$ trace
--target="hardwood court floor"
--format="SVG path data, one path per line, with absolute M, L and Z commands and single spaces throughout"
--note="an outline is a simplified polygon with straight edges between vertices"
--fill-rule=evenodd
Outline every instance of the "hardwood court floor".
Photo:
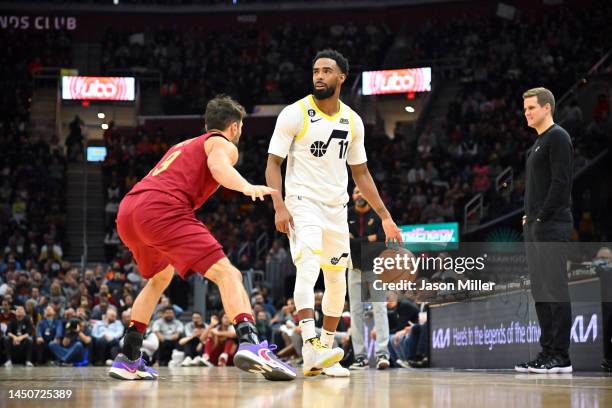
M 350 408 L 354 407 L 459 408 L 493 407 L 498 408 L 557 408 L 561 407 L 594 408 L 612 407 L 612 375 L 601 373 L 580 373 L 557 375 L 520 374 L 509 371 L 471 371 L 390 369 L 385 371 L 367 370 L 352 373 L 351 378 L 329 378 L 322 376 L 305 379 L 301 377 L 292 382 L 269 382 L 259 376 L 241 372 L 234 368 L 161 368 L 159 381 L 117 381 L 106 376 L 107 368 L 88 367 L 80 368 L 37 367 L 33 368 L 15 367 L 8 369 L 0 366 L 0 407 L 48 407 L 52 406 L 83 407 L 177 408 L 182 407 L 307 407 Z M 18 389 L 71 389 L 71 399 L 10 399 L 9 391 Z

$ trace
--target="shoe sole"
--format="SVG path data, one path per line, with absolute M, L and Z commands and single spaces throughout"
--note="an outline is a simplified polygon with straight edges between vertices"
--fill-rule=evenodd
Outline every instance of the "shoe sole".
M 130 371 L 118 368 L 111 368 L 108 373 L 110 377 L 121 380 L 154 380 L 158 378 L 154 375 L 143 371 L 130 372 Z
M 311 377 L 317 376 L 321 374 L 322 373 L 322 369 L 316 368 L 312 368 L 308 370 L 303 370 L 303 372 L 304 376 Z
M 364 367 L 358 366 L 351 366 L 350 365 L 349 370 L 364 370 L 369 369 L 369 366 L 362 366 Z
M 296 374 L 292 375 L 286 371 L 278 367 L 274 367 L 263 361 L 252 353 L 248 352 L 243 353 L 239 352 L 234 357 L 234 365 L 238 368 L 244 371 L 257 374 L 262 374 L 267 380 L 274 381 L 290 381 L 296 379 Z
M 351 376 L 350 374 L 340 374 L 342 375 L 334 374 L 328 374 L 324 371 L 323 371 L 321 373 L 329 377 L 336 378 L 347 378 Z
M 339 351 L 323 360 L 316 362 L 312 367 L 303 369 L 303 374 L 306 376 L 316 376 L 320 374 L 324 368 L 327 368 L 341 361 L 345 353 L 340 349 Z
M 514 369 L 516 372 L 523 373 L 528 373 L 530 369 L 526 368 L 515 366 Z
M 112 367 L 108 372 L 109 377 L 116 378 L 114 379 L 121 380 L 156 380 L 158 376 L 154 374 L 149 373 L 145 371 L 136 370 L 135 372 L 128 371 L 121 368 Z
M 136 372 L 131 372 L 127 370 L 119 369 L 115 368 L 111 368 L 108 373 L 110 377 L 120 380 L 136 380 L 140 379 L 137 374 Z
M 330 374 L 325 372 L 323 369 L 322 374 L 333 378 L 345 378 L 350 377 L 350 374 L 348 373 L 339 375 L 337 374 Z
M 553 374 L 572 373 L 573 371 L 572 365 L 568 367 L 556 367 L 549 369 L 545 369 L 547 368 L 540 369 L 532 367 L 529 367 L 529 371 L 530 373 L 541 374 Z
M 379 363 L 376 368 L 379 370 L 383 370 L 388 369 L 390 365 L 389 362 L 385 362 L 387 363 Z

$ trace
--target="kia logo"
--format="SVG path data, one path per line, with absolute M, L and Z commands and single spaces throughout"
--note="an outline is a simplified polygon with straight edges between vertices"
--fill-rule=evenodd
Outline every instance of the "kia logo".
M 450 346 L 450 327 L 445 329 L 438 329 L 433 331 L 432 336 L 432 347 L 435 349 L 442 349 L 446 348 Z
M 588 324 L 586 328 L 584 327 L 585 323 L 585 319 L 583 315 L 577 315 L 573 323 L 571 330 L 571 338 L 574 343 L 586 343 L 589 339 L 589 337 L 592 337 L 591 342 L 595 342 L 598 334 L 597 316 L 594 312 L 591 316 Z

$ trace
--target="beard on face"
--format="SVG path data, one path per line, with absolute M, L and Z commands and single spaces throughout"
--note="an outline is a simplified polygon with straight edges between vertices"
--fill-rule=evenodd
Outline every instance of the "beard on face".
M 232 143 L 236 146 L 238 146 L 239 141 L 242 133 L 242 129 L 239 127 L 235 136 L 232 141 Z
M 335 85 L 328 85 L 326 88 L 322 89 L 318 89 L 313 85 L 313 95 L 314 95 L 316 99 L 321 100 L 329 98 L 335 93 L 336 87 Z

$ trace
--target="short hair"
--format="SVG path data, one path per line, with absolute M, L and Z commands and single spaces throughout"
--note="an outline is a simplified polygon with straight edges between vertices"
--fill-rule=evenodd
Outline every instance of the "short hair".
M 169 305 L 163 308 L 163 312 L 172 311 L 174 314 L 174 310 L 173 306 Z
M 531 97 L 537 97 L 538 104 L 543 107 L 545 104 L 549 103 L 551 107 L 551 114 L 555 114 L 555 98 L 552 92 L 546 88 L 542 87 L 539 87 L 530 89 L 523 94 L 523 99 Z
M 216 129 L 222 131 L 226 129 L 234 122 L 241 122 L 246 114 L 245 108 L 232 98 L 229 96 L 221 94 L 216 96 L 207 103 L 205 114 L 205 124 L 207 129 Z
M 349 64 L 347 59 L 339 52 L 333 49 L 325 49 L 318 52 L 314 58 L 312 62 L 313 67 L 317 60 L 323 58 L 328 58 L 334 60 L 340 69 L 342 73 L 348 75 L 349 69 Z

